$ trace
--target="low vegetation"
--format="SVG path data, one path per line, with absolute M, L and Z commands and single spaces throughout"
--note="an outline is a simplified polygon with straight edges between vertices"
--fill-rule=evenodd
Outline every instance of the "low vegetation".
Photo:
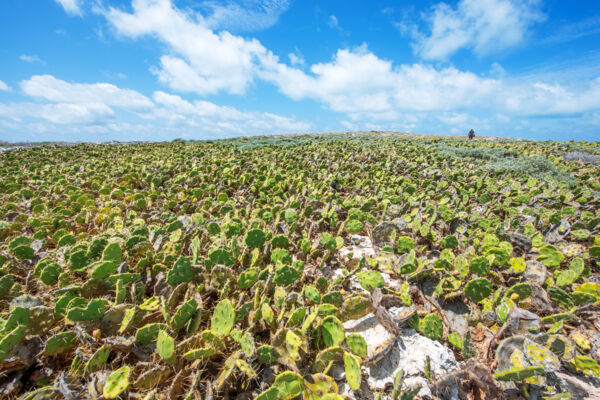
M 46 145 L 0 152 L 0 397 L 30 399 L 122 398 L 141 399 L 322 399 L 363 398 L 365 391 L 390 399 L 495 397 L 571 399 L 566 381 L 600 378 L 600 268 L 600 185 L 599 144 L 423 137 L 372 132 L 352 135 L 300 135 L 121 145 L 81 144 L 66 146 Z M 409 333 L 447 351 L 457 367 L 443 375 L 425 361 L 419 386 L 411 383 L 410 371 L 396 373 L 389 388 L 373 389 L 368 376 Z M 393 339 L 372 350 L 370 339 L 348 329 L 350 322 L 373 314 Z M 462 306 L 463 325 L 449 309 Z

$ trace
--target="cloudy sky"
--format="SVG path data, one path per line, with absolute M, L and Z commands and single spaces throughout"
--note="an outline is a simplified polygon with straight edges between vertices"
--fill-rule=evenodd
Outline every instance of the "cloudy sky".
M 372 0 L 1 0 L 0 9 L 0 141 L 64 140 L 73 141 L 196 139 L 271 133 L 365 130 L 396 130 L 420 133 L 465 134 L 472 127 L 478 134 L 561 140 L 600 140 L 600 2 L 596 0 L 496 0 L 422 1 Z

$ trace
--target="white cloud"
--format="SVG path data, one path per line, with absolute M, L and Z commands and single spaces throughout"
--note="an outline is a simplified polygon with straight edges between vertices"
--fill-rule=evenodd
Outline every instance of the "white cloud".
M 480 55 L 503 50 L 519 44 L 525 39 L 529 28 L 532 24 L 543 19 L 543 15 L 539 9 L 539 0 L 461 0 L 455 8 L 445 3 L 439 3 L 433 6 L 431 14 L 425 17 L 429 28 L 427 34 L 413 29 L 413 35 L 416 39 L 413 45 L 414 49 L 419 56 L 429 60 L 446 59 L 462 48 L 469 49 Z
M 6 83 L 0 80 L 0 91 L 10 91 L 11 89 Z
M 162 117 L 181 121 L 187 125 L 198 126 L 209 124 L 225 128 L 231 133 L 245 134 L 255 132 L 271 133 L 276 132 L 304 132 L 310 128 L 310 124 L 270 113 L 243 112 L 231 107 L 220 106 L 210 102 L 199 100 L 192 102 L 183 99 L 179 96 L 159 91 L 156 91 L 153 96 L 155 102 L 163 107 L 155 113 Z
M 246 0 L 236 1 L 229 0 L 225 1 L 205 1 L 199 6 L 206 11 L 204 18 L 205 25 L 211 29 L 216 30 L 227 30 L 232 32 L 253 31 L 266 29 L 274 25 L 278 22 L 280 15 L 286 11 L 290 5 L 291 0 Z
M 298 48 L 295 48 L 295 51 L 292 53 L 288 53 L 288 57 L 292 66 L 304 66 L 305 64 L 305 60 L 303 55 L 299 50 Z
M 34 119 L 42 119 L 53 124 L 64 125 L 95 124 L 103 124 L 114 115 L 114 111 L 106 105 L 101 103 L 92 103 L 70 104 L 66 103 L 50 104 L 44 104 L 23 102 L 21 103 L 0 104 L 0 117 L 14 121 L 21 122 L 25 119 L 29 120 Z
M 20 55 L 19 59 L 22 61 L 29 63 L 36 63 L 45 64 L 43 60 L 42 60 L 37 56 L 33 55 L 29 55 L 23 54 L 24 55 Z
M 37 75 L 20 82 L 23 93 L 36 99 L 36 102 L 0 103 L 0 136 L 8 138 L 9 133 L 20 140 L 22 136 L 15 136 L 15 131 L 28 132 L 35 140 L 52 135 L 62 137 L 64 133 L 72 135 L 71 140 L 84 140 L 80 135 L 107 135 L 114 139 L 152 139 L 182 137 L 205 137 L 274 133 L 306 132 L 311 125 L 297 119 L 264 112 L 241 111 L 233 107 L 221 106 L 204 100 L 188 101 L 179 96 L 156 90 L 151 99 L 131 89 L 124 89 L 108 83 L 71 83 L 60 80 L 50 75 Z
M 56 0 L 64 9 L 68 14 L 81 16 L 82 14 L 81 4 L 81 0 Z
M 141 110 L 151 108 L 153 105 L 152 101 L 138 92 L 130 89 L 122 89 L 114 85 L 106 83 L 82 84 L 84 83 L 70 83 L 56 78 L 50 75 L 35 75 L 28 80 L 24 80 L 20 84 L 24 93 L 32 97 L 40 98 L 59 103 L 72 103 L 77 104 L 86 103 L 100 103 L 110 106 L 114 106 L 128 110 Z
M 329 27 L 333 28 L 334 29 L 340 29 L 339 21 L 335 15 L 330 15 L 330 16 L 327 23 Z
M 187 14 L 175 8 L 170 0 L 133 0 L 133 13 L 128 13 L 111 7 L 104 15 L 120 35 L 132 38 L 136 38 L 147 35 L 155 37 L 167 44 L 175 55 L 166 55 L 161 58 L 161 69 L 155 70 L 160 81 L 175 89 L 183 91 L 193 91 L 200 94 L 212 94 L 223 90 L 235 94 L 242 94 L 253 80 L 257 67 L 258 58 L 267 53 L 266 49 L 255 39 L 248 40 L 227 32 L 215 33 L 204 24 L 201 15 Z

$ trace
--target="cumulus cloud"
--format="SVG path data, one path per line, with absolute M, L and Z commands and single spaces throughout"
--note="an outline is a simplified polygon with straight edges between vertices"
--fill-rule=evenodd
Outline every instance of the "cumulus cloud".
M 10 91 L 11 89 L 6 83 L 0 80 L 0 91 Z
M 246 0 L 236 1 L 228 0 L 226 1 L 206 1 L 200 4 L 200 8 L 204 10 L 204 21 L 207 27 L 214 30 L 219 30 L 223 29 L 233 32 L 246 32 L 262 30 L 269 28 L 277 23 L 281 14 L 289 8 L 291 0 Z
M 7 131 L 29 132 L 38 140 L 34 134 L 62 135 L 62 130 L 73 133 L 78 140 L 76 126 L 81 133 L 113 135 L 112 138 L 121 138 L 140 139 L 140 134 L 146 136 L 139 128 L 143 126 L 150 132 L 161 132 L 166 135 L 176 136 L 201 137 L 240 135 L 276 132 L 280 133 L 305 132 L 310 128 L 310 124 L 292 118 L 265 112 L 241 111 L 232 107 L 218 105 L 204 100 L 188 101 L 179 96 L 156 90 L 151 99 L 134 90 L 121 88 L 107 83 L 70 83 L 56 78 L 50 75 L 37 75 L 19 83 L 24 94 L 35 99 L 35 102 L 0 103 L 0 135 L 8 137 Z M 161 136 L 149 136 L 156 139 Z
M 29 80 L 25 80 L 20 83 L 23 92 L 29 96 L 48 100 L 53 102 L 62 103 L 73 103 L 77 104 L 86 103 L 100 103 L 110 106 L 114 106 L 128 110 L 141 110 L 151 108 L 153 105 L 152 101 L 145 96 L 136 91 L 129 89 L 122 89 L 114 85 L 106 83 L 95 83 L 91 84 L 71 83 L 58 79 L 51 75 L 34 75 Z
M 44 104 L 25 102 L 20 103 L 0 104 L 0 117 L 10 120 L 20 122 L 33 119 L 42 119 L 53 124 L 66 125 L 93 124 L 105 123 L 114 116 L 114 111 L 106 105 L 101 103 L 90 103 L 70 104 L 66 103 L 50 104 Z
M 36 63 L 45 64 L 43 60 L 42 60 L 37 56 L 33 55 L 29 55 L 23 54 L 24 55 L 20 55 L 19 59 L 22 61 L 29 63 Z
M 160 81 L 175 89 L 183 91 L 193 91 L 200 94 L 212 94 L 223 90 L 235 94 L 243 94 L 254 78 L 257 67 L 257 59 L 268 52 L 257 40 L 252 39 L 248 40 L 225 31 L 216 33 L 204 24 L 201 16 L 187 14 L 175 7 L 170 0 L 133 0 L 133 14 L 111 7 L 104 15 L 120 35 L 131 38 L 136 38 L 147 35 L 155 37 L 169 46 L 173 55 L 164 55 L 161 59 L 161 67 L 155 71 Z
M 519 44 L 524 40 L 531 25 L 539 21 L 543 20 L 544 16 L 539 9 L 539 0 L 460 0 L 455 8 L 445 3 L 439 3 L 433 6 L 431 13 L 425 15 L 426 24 L 428 28 L 425 32 L 413 27 L 412 34 L 415 39 L 413 46 L 416 53 L 423 58 L 429 60 L 445 60 L 460 49 L 469 49 L 479 55 L 483 55 L 509 48 Z
M 82 14 L 81 4 L 81 0 L 56 0 L 64 9 L 68 14 L 81 16 Z

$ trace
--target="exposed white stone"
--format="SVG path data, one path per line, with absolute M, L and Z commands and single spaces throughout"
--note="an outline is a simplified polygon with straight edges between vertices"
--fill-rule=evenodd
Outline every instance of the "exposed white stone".
M 425 398 L 432 396 L 425 375 L 425 359 L 430 358 L 430 365 L 433 376 L 441 378 L 445 376 L 457 367 L 457 362 L 452 352 L 440 343 L 421 335 L 412 329 L 404 329 L 400 338 L 386 356 L 377 363 L 373 365 L 363 367 L 364 375 L 370 390 L 383 390 L 388 386 L 393 384 L 396 374 L 403 370 L 406 378 L 404 382 L 405 388 L 418 384 L 422 386 L 419 395 Z M 374 314 L 369 314 L 358 320 L 347 321 L 344 325 L 347 332 L 356 332 L 366 340 L 368 357 L 372 355 L 388 341 L 392 339 L 392 335 L 381 325 Z M 404 308 L 392 308 L 388 311 L 396 316 L 402 312 Z

